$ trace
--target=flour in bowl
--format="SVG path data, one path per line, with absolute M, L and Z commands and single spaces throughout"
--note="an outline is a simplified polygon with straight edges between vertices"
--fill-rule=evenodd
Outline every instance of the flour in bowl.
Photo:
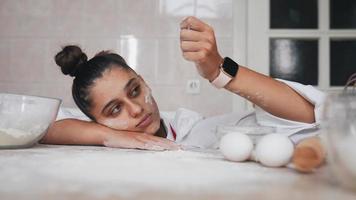
M 44 126 L 39 126 L 34 129 L 29 131 L 18 130 L 20 129 L 9 128 L 5 129 L 6 128 L 0 128 L 0 147 L 18 146 L 27 145 L 32 143 L 37 142 L 37 140 L 40 136 L 45 130 Z

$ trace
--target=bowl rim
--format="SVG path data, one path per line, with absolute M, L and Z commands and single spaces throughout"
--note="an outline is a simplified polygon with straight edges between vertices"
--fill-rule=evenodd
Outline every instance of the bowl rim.
M 7 95 L 11 96 L 15 96 L 20 97 L 18 96 L 27 97 L 25 96 L 38 98 L 45 99 L 57 100 L 61 105 L 62 99 L 53 97 L 49 97 L 37 95 L 32 95 L 24 94 L 16 93 L 0 92 L 0 95 L 4 94 Z

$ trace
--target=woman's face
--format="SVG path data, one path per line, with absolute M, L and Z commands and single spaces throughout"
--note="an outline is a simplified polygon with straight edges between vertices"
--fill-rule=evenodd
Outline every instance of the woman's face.
M 132 71 L 116 67 L 111 67 L 111 69 L 105 71 L 102 77 L 96 80 L 93 87 L 91 88 L 90 97 L 92 99 L 93 105 L 91 113 L 95 118 L 97 122 L 113 129 L 146 133 L 149 134 L 154 135 L 160 126 L 160 117 L 157 105 L 151 94 L 150 90 L 142 78 Z

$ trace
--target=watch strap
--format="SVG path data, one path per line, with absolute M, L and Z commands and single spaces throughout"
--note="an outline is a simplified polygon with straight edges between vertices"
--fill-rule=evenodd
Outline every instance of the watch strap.
M 224 69 L 220 67 L 219 74 L 216 78 L 212 81 L 211 82 L 215 87 L 219 89 L 222 88 L 231 81 L 232 77 L 230 75 L 226 74 L 227 73 L 223 70 Z
M 223 60 L 223 61 L 220 66 L 219 75 L 212 81 L 211 82 L 214 86 L 218 88 L 222 88 L 232 80 L 236 75 L 239 69 L 239 65 L 229 57 L 225 57 Z

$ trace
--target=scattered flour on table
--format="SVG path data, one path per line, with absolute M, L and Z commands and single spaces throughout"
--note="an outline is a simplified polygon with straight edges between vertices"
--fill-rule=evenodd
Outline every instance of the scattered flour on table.
M 44 145 L 38 145 L 33 148 L 15 150 L 2 150 L 0 162 L 0 178 L 5 181 L 0 181 L 0 199 L 2 194 L 19 194 L 21 198 L 11 198 L 15 199 L 62 199 L 68 197 L 75 199 L 89 199 L 80 197 L 84 195 L 90 199 L 112 199 L 116 197 L 122 199 L 134 199 L 138 197 L 150 199 L 150 193 L 157 197 L 162 194 L 162 198 L 155 199 L 167 199 L 164 194 L 178 194 L 179 199 L 216 199 L 214 194 L 219 194 L 237 197 L 227 199 L 237 199 L 242 196 L 246 198 L 252 195 L 253 199 L 285 199 L 296 194 L 296 200 L 306 193 L 307 197 L 313 197 L 318 190 L 318 199 L 330 199 L 326 197 L 338 197 L 335 199 L 355 199 L 353 195 L 346 194 L 322 182 L 325 178 L 312 175 L 307 176 L 292 172 L 286 168 L 267 168 L 253 162 L 239 163 L 226 161 L 218 151 L 205 152 L 189 151 L 167 151 L 159 152 L 86 146 Z M 197 198 L 202 196 L 210 198 Z
M 44 185 L 49 190 L 58 190 L 76 192 L 84 191 L 102 196 L 110 194 L 131 195 L 146 191 L 196 192 L 209 191 L 216 189 L 220 191 L 233 190 L 237 188 L 231 187 L 231 183 L 235 183 L 254 180 L 256 176 L 260 179 L 276 179 L 281 177 L 273 177 L 265 171 L 275 171 L 271 169 L 260 168 L 258 165 L 249 163 L 235 163 L 224 160 L 222 155 L 217 151 L 165 151 L 160 152 L 104 148 L 70 147 L 70 151 L 66 148 L 54 148 L 49 150 L 45 155 L 36 149 L 30 149 L 25 152 L 33 151 L 36 156 L 26 162 L 26 170 L 32 173 L 27 173 L 25 179 L 33 181 L 31 185 L 25 184 L 24 187 L 28 191 L 43 190 Z M 16 173 L 16 177 L 21 177 L 21 173 Z M 245 179 L 238 178 L 243 174 Z M 10 183 L 7 187 L 11 187 Z M 38 189 L 32 187 L 38 187 Z

